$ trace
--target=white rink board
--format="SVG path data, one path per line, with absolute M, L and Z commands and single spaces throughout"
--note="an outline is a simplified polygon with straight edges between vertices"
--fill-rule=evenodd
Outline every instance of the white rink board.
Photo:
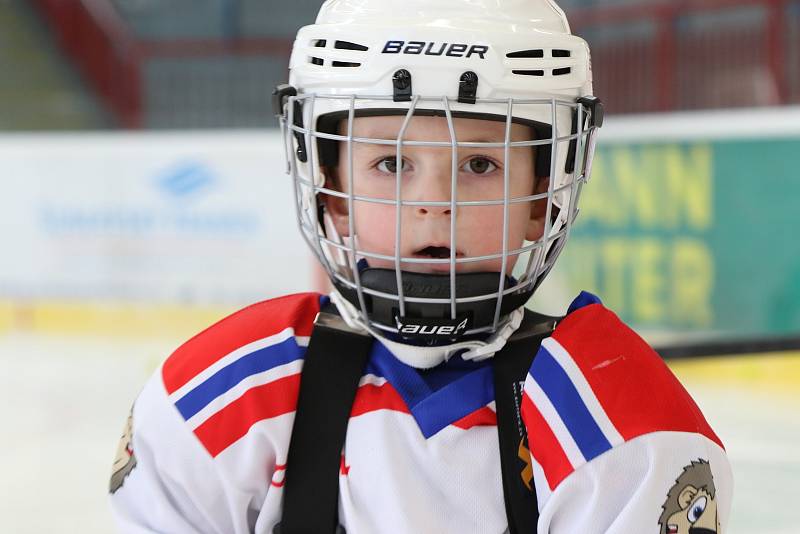
M 0 136 L 0 160 L 4 193 L 0 198 L 0 238 L 9 254 L 0 264 L 0 298 L 44 297 L 197 303 L 241 303 L 311 288 L 312 259 L 296 228 L 291 179 L 285 173 L 281 141 L 277 131 L 245 131 L 145 133 L 31 134 Z

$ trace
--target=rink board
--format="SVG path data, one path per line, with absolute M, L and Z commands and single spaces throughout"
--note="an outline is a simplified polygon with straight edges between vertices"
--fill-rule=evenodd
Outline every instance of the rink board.
M 234 308 L 277 295 L 316 288 L 312 257 L 297 229 L 290 176 L 285 175 L 284 151 L 277 130 L 235 131 L 0 135 L 0 157 L 9 186 L 0 200 L 0 238 L 15 253 L 0 265 L 0 299 L 21 301 L 33 309 L 34 328 L 91 330 L 57 309 L 79 308 L 88 323 L 96 323 L 95 316 L 124 306 L 153 307 L 150 314 L 159 319 L 146 333 L 174 318 L 181 332 L 186 322 L 176 307 Z M 535 308 L 559 315 L 582 288 L 598 294 L 622 319 L 640 330 L 725 335 L 780 335 L 800 332 L 800 246 L 793 233 L 800 220 L 796 205 L 800 187 L 796 175 L 800 146 L 800 107 L 609 118 L 601 131 L 593 177 L 581 195 L 581 210 L 565 253 L 533 299 Z M 122 321 L 102 322 L 102 332 L 124 329 L 148 320 L 142 314 L 122 312 Z M 19 323 L 18 314 L 0 303 L 0 330 Z

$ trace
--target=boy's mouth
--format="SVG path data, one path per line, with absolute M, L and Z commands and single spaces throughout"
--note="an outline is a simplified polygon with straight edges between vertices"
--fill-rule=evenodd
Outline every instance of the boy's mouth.
M 449 259 L 451 256 L 451 250 L 449 247 L 439 246 L 428 246 L 418 250 L 414 253 L 414 257 L 420 258 L 443 259 Z M 464 255 L 456 250 L 456 257 L 460 257 Z

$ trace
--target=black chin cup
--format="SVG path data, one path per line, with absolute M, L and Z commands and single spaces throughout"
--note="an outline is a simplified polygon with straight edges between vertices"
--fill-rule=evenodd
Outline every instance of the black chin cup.
M 449 302 L 423 303 L 405 301 L 405 314 L 401 316 L 398 299 L 371 295 L 364 291 L 364 298 L 369 321 L 391 329 L 404 341 L 434 345 L 444 342 L 456 342 L 468 331 L 490 327 L 493 325 L 497 303 L 496 296 L 477 301 L 456 304 L 456 319 L 451 317 L 451 306 Z M 450 275 L 414 273 L 403 271 L 402 276 L 404 297 L 450 300 Z M 500 284 L 500 273 L 481 272 L 477 273 L 461 273 L 456 276 L 456 298 L 465 298 L 496 294 Z M 393 269 L 367 268 L 360 272 L 360 281 L 363 288 L 393 295 L 398 295 L 396 273 Z M 500 316 L 505 316 L 521 306 L 531 297 L 534 289 L 532 284 L 524 289 L 504 296 L 501 303 Z M 337 290 L 357 309 L 361 309 L 357 291 L 336 281 Z M 505 288 L 513 287 L 517 282 L 506 276 Z

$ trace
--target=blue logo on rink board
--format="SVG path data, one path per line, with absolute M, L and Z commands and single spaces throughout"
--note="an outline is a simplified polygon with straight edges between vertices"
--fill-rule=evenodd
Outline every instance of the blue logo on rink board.
M 230 184 L 231 178 L 216 174 L 208 164 L 195 160 L 184 160 L 164 167 L 154 175 L 143 175 L 130 193 L 111 196 L 103 195 L 93 200 L 83 199 L 79 202 L 56 200 L 43 203 L 39 210 L 39 220 L 43 230 L 52 235 L 84 235 L 96 237 L 152 237 L 168 235 L 189 235 L 200 238 L 253 237 L 261 226 L 261 214 L 250 209 L 234 208 L 224 205 L 228 187 L 218 195 L 210 194 L 217 188 Z M 224 203 L 217 206 L 216 196 Z M 200 204 L 194 202 L 201 199 L 207 200 Z
M 216 178 L 210 169 L 202 163 L 194 161 L 190 161 L 175 166 L 156 178 L 156 183 L 159 189 L 168 195 L 175 198 L 184 198 L 196 196 L 200 192 L 207 191 L 216 182 Z

